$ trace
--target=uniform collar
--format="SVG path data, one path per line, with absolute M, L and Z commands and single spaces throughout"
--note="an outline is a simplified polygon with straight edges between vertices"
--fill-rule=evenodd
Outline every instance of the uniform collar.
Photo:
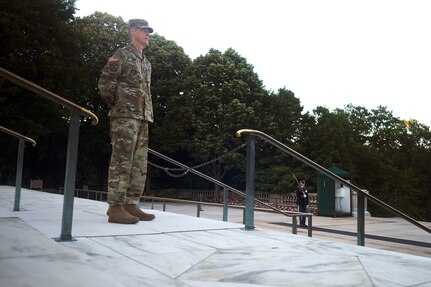
M 143 51 L 139 51 L 135 48 L 133 44 L 130 44 L 130 47 L 133 51 L 136 56 L 142 61 L 144 57 Z

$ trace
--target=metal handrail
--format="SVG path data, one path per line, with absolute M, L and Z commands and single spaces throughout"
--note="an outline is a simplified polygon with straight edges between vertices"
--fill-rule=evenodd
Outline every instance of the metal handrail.
M 144 200 L 151 200 L 153 205 L 154 201 L 162 202 L 163 206 L 163 211 L 166 211 L 166 202 L 180 203 L 191 204 L 196 204 L 197 210 L 197 217 L 200 217 L 200 212 L 204 210 L 201 209 L 201 205 L 218 207 L 223 206 L 223 221 L 227 221 L 227 208 L 232 208 L 245 210 L 247 206 L 241 205 L 231 205 L 224 202 L 223 204 L 211 202 L 200 201 L 180 199 L 176 199 L 172 198 L 151 196 L 141 195 L 140 198 Z M 280 212 L 287 216 L 292 216 L 292 233 L 297 234 L 296 218 L 300 216 L 310 217 L 313 215 L 299 212 L 289 211 L 284 211 L 276 209 L 276 213 Z M 100 193 L 100 201 L 103 195 L 108 195 L 108 192 L 104 191 L 85 189 L 75 189 L 75 196 L 78 197 L 80 193 L 87 193 L 87 199 L 89 199 L 89 193 L 96 193 L 96 200 L 98 200 L 98 196 Z M 263 212 L 271 212 L 275 213 L 273 209 L 268 209 L 256 207 L 253 210 Z M 310 227 L 308 230 L 308 236 L 312 238 L 312 229 L 310 223 Z M 60 186 L 60 195 L 63 191 L 63 188 Z
M 245 223 L 245 212 L 247 207 L 243 205 L 230 205 L 225 202 L 223 204 L 210 202 L 199 201 L 179 199 L 175 199 L 162 197 L 148 196 L 141 196 L 142 199 L 149 199 L 153 201 L 158 201 L 163 203 L 163 211 L 166 211 L 166 202 L 193 204 L 197 204 L 197 217 L 200 217 L 200 212 L 204 210 L 201 209 L 201 205 L 218 207 L 223 206 L 223 220 L 227 222 L 227 207 L 231 208 L 242 209 L 244 214 L 243 217 L 243 223 Z M 309 218 L 308 237 L 312 237 L 312 222 L 311 217 L 314 216 L 310 213 L 306 213 L 287 211 L 278 210 L 273 208 L 269 209 L 254 207 L 255 211 L 265 212 L 280 213 L 280 212 L 284 215 L 292 217 L 292 234 L 297 234 L 297 217 L 303 216 Z
M 183 168 L 203 178 L 235 193 L 244 197 L 246 196 L 245 193 L 230 186 L 211 177 L 185 165 L 166 156 L 149 148 L 148 151 L 153 154 L 163 159 Z M 280 210 L 264 202 L 257 199 L 254 199 L 254 201 L 267 207 L 279 213 L 287 216 L 296 215 L 301 214 L 297 212 L 285 211 Z
M 6 128 L 2 126 L 0 126 L 0 131 L 2 131 L 11 135 L 15 137 L 31 143 L 34 146 L 36 146 L 36 141 L 30 138 L 13 131 Z
M 412 224 L 424 230 L 429 233 L 431 233 L 431 229 L 412 218 L 377 198 L 365 192 L 361 189 L 348 181 L 347 181 L 311 160 L 299 153 L 266 134 L 262 132 L 257 130 L 247 129 L 242 129 L 237 131 L 236 136 L 239 137 L 243 134 L 255 135 L 263 139 L 269 143 L 292 156 L 311 167 L 336 181 L 340 182 L 344 185 L 357 192 L 359 197 L 360 194 L 378 205 L 410 222 Z M 360 213 L 358 209 L 358 218 Z
M 74 109 L 80 112 L 81 114 L 89 116 L 93 120 L 92 123 L 93 125 L 97 125 L 98 121 L 98 117 L 90 111 L 74 103 L 55 94 L 50 91 L 43 88 L 5 69 L 0 67 L 0 76 L 16 84 L 50 100 L 56 103 L 66 107 Z
M 188 171 L 224 188 L 225 190 L 229 190 L 246 198 L 246 194 L 226 184 L 215 179 L 181 163 L 166 156 L 149 148 L 148 151 L 152 154 L 157 156 L 165 160 L 185 169 Z M 293 217 L 294 227 L 294 233 L 296 233 L 296 216 L 303 216 L 309 218 L 308 233 L 310 237 L 312 228 L 311 222 L 312 214 L 308 213 L 295 212 L 289 211 L 283 211 L 276 208 L 266 203 L 255 198 L 252 199 L 256 202 L 267 207 L 268 208 L 278 213 L 286 216 Z
M 2 131 L 19 139 L 18 151 L 17 162 L 15 191 L 14 207 L 14 211 L 19 211 L 22 181 L 23 163 L 24 155 L 25 141 L 32 143 L 33 146 L 36 146 L 36 142 L 32 139 L 30 138 L 13 131 L 1 126 L 0 127 L 0 131 Z
M 218 207 L 223 206 L 223 204 L 212 202 L 201 201 L 182 199 L 165 197 L 161 197 L 148 195 L 141 195 L 140 197 L 141 199 L 162 202 L 184 203 L 189 204 L 197 204 L 209 206 L 213 206 Z M 75 189 L 75 196 L 79 198 L 81 193 L 87 193 L 87 199 L 90 199 L 89 196 L 90 193 L 96 193 L 96 200 L 100 200 L 98 198 L 99 193 L 101 195 L 108 195 L 107 191 L 94 190 L 86 189 Z M 246 207 L 243 205 L 235 205 L 229 204 L 228 207 L 230 208 L 243 209 Z M 280 210 L 280 212 L 286 213 L 290 215 L 303 215 L 299 212 L 284 211 Z M 273 212 L 275 211 L 263 208 L 256 207 L 255 210 L 265 212 Z M 64 189 L 61 186 L 59 189 L 60 194 L 62 194 Z M 102 201 L 102 196 L 100 198 Z
M 80 106 L 65 99 L 7 70 L 0 67 L 0 76 L 24 88 L 63 106 L 69 109 L 70 114 L 68 139 L 66 161 L 65 181 L 64 184 L 65 188 L 64 197 L 62 219 L 61 233 L 59 237 L 59 241 L 68 241 L 72 240 L 72 234 L 71 234 L 73 218 L 73 210 L 74 192 L 76 181 L 76 172 L 78 152 L 80 120 L 81 115 L 88 116 L 92 119 L 92 124 L 95 125 L 98 123 L 98 119 L 96 115 Z

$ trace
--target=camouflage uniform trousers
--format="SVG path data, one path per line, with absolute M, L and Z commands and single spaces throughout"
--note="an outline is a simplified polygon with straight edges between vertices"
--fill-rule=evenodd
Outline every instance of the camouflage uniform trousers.
M 108 204 L 136 204 L 140 201 L 140 197 L 143 193 L 145 186 L 147 174 L 148 148 L 148 122 L 143 120 L 139 120 L 131 118 L 111 118 L 111 126 L 110 130 L 112 151 L 108 177 Z

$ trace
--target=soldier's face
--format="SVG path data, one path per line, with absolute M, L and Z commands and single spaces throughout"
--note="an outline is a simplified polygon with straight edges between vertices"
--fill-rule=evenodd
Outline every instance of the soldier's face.
M 144 29 L 138 28 L 133 28 L 132 31 L 132 37 L 141 44 L 145 47 L 146 46 L 149 44 L 150 33 L 149 29 L 145 28 Z

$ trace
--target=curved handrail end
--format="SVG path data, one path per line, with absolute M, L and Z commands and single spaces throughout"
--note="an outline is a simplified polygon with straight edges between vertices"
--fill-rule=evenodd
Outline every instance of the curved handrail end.
M 36 141 L 32 140 L 34 139 L 29 138 L 26 140 L 32 144 L 32 146 L 36 146 Z
M 55 94 L 48 90 L 11 72 L 1 67 L 0 68 L 0 76 L 24 88 L 50 100 L 58 104 L 62 105 L 71 109 L 75 109 L 88 116 L 92 118 L 93 120 L 92 124 L 96 126 L 99 120 L 96 115 L 82 107 L 70 101 Z
M 36 146 L 36 141 L 31 138 L 28 137 L 11 130 L 6 128 L 2 126 L 0 126 L 0 131 L 2 131 L 17 138 L 18 138 L 31 143 L 33 145 L 31 146 Z
M 241 129 L 237 131 L 236 134 L 237 137 L 241 137 L 241 134 L 244 133 L 251 133 L 255 131 L 256 130 L 248 129 Z
M 88 110 L 84 108 L 81 108 L 80 111 L 84 114 L 88 116 L 92 119 L 92 125 L 97 125 L 99 121 L 98 117 L 95 114 Z

